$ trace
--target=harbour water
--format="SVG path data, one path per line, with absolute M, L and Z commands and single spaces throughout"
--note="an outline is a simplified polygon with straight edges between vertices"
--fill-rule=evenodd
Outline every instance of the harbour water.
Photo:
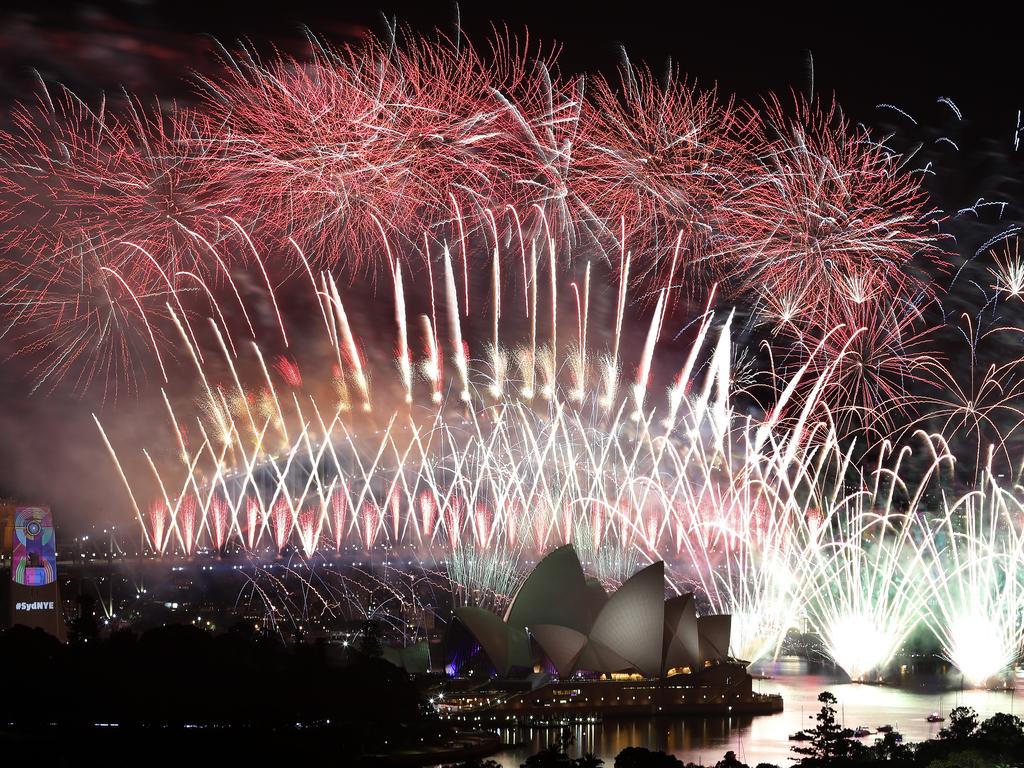
M 960 689 L 958 674 L 951 677 L 933 676 L 908 680 L 901 686 L 853 684 L 828 671 L 810 670 L 801 659 L 784 659 L 757 670 L 772 677 L 754 681 L 756 692 L 782 694 L 786 706 L 783 712 L 770 716 L 719 718 L 645 718 L 609 719 L 600 723 L 572 726 L 570 730 L 575 740 L 571 755 L 593 752 L 611 766 L 616 755 L 627 746 L 641 746 L 672 754 L 684 761 L 713 765 L 730 749 L 744 762 L 752 766 L 760 762 L 790 766 L 793 742 L 787 738 L 794 732 L 815 726 L 814 718 L 821 706 L 816 697 L 824 690 L 836 695 L 839 718 L 849 729 L 864 725 L 874 731 L 881 725 L 891 725 L 912 743 L 934 737 L 943 724 L 927 722 L 928 715 L 938 710 L 945 716 L 954 706 L 972 706 L 982 719 L 1000 711 L 1020 715 L 1024 702 L 1016 702 L 1014 691 Z M 525 729 L 501 733 L 512 746 L 491 758 L 506 768 L 517 768 L 526 758 L 560 736 L 557 729 Z M 868 744 L 880 736 L 873 734 L 862 739 Z

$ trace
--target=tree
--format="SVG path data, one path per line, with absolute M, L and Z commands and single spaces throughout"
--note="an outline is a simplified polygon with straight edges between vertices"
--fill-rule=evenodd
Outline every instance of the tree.
M 939 739 L 922 743 L 916 748 L 915 763 L 930 768 L 996 768 L 1000 766 L 1019 766 L 1020 755 L 1024 754 L 1024 722 L 1014 716 L 1006 714 L 997 714 L 978 724 L 977 714 L 972 709 L 960 707 L 952 712 L 949 727 L 942 730 Z
M 358 648 L 359 653 L 368 658 L 377 658 L 382 656 L 383 650 L 380 638 L 380 628 L 376 621 L 368 620 L 363 623 L 360 632 L 360 638 Z
M 604 764 L 604 760 L 591 753 L 586 753 L 573 761 L 574 768 L 601 768 Z
M 571 768 L 572 762 L 567 754 L 559 748 L 557 744 L 553 744 L 526 759 L 520 768 Z
M 904 743 L 899 735 L 893 732 L 884 733 L 883 738 L 876 740 L 874 745 L 871 749 L 874 759 L 878 761 L 909 764 L 914 754 L 914 749 L 911 745 Z
M 817 698 L 823 705 L 816 718 L 817 726 L 810 732 L 811 738 L 808 746 L 793 746 L 793 751 L 802 756 L 798 764 L 807 768 L 843 766 L 852 764 L 856 758 L 861 757 L 865 749 L 863 745 L 853 740 L 853 732 L 839 724 L 836 718 L 835 706 L 837 698 L 829 692 L 822 692 Z
M 99 635 L 99 625 L 95 613 L 96 600 L 91 595 L 83 594 L 77 598 L 78 608 L 78 616 L 70 622 L 69 633 L 69 643 L 78 644 L 94 641 Z
M 1018 756 L 1024 752 L 1024 721 L 1013 715 L 1002 713 L 997 713 L 980 724 L 977 730 L 977 738 L 983 748 L 995 754 L 1009 756 Z
M 949 713 L 949 725 L 939 730 L 939 738 L 944 740 L 965 741 L 975 734 L 978 724 L 978 716 L 976 711 L 970 707 L 958 706 Z
M 749 768 L 737 758 L 734 751 L 730 750 L 725 753 L 725 754 L 722 760 L 718 761 L 715 766 L 715 768 Z
M 676 758 L 661 751 L 656 752 L 640 747 L 627 747 L 622 750 L 615 759 L 614 768 L 684 768 L 684 764 Z
M 990 756 L 974 750 L 968 750 L 955 752 L 945 757 L 928 762 L 928 768 L 999 768 L 999 766 L 993 762 Z
M 573 743 L 573 738 L 569 730 L 564 729 L 557 740 L 546 748 L 526 759 L 520 768 L 571 768 L 573 761 L 569 758 L 568 749 Z

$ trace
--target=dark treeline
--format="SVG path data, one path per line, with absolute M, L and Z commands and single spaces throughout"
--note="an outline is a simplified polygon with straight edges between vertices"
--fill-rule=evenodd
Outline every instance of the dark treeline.
M 122 631 L 104 639 L 74 631 L 71 644 L 63 644 L 39 630 L 15 627 L 0 634 L 0 657 L 7 661 L 0 703 L 0 764 L 21 764 L 24 758 L 45 754 L 47 764 L 57 766 L 108 764 L 111 753 L 144 755 L 147 764 L 267 764 L 284 759 L 324 758 L 336 765 L 384 764 L 363 758 L 447 740 L 452 733 L 435 718 L 409 675 L 380 658 L 379 638 L 365 627 L 358 647 L 338 659 L 325 644 L 287 645 L 241 628 L 216 635 L 192 626 L 170 625 L 137 635 Z M 795 765 L 805 768 L 858 768 L 883 763 L 894 768 L 1024 768 L 1024 722 L 1012 715 L 998 714 L 982 722 L 971 708 L 955 708 L 936 740 L 906 745 L 893 733 L 866 746 L 837 721 L 835 696 L 823 692 L 816 726 L 807 732 L 811 738 L 793 748 Z M 593 755 L 570 758 L 571 739 L 565 737 L 525 761 L 524 768 L 598 768 L 603 762 Z M 696 768 L 672 756 L 639 747 L 624 749 L 609 768 Z M 714 768 L 749 768 L 729 751 Z M 459 764 L 461 768 L 491 768 L 487 760 Z
M 854 738 L 852 731 L 841 726 L 836 717 L 836 697 L 825 691 L 818 697 L 823 706 L 816 718 L 816 727 L 808 731 L 810 739 L 793 748 L 793 765 L 797 768 L 865 768 L 884 765 L 888 768 L 1019 768 L 1024 765 L 1024 721 L 1012 715 L 997 714 L 981 722 L 973 708 L 958 707 L 951 712 L 948 725 L 940 731 L 938 738 L 918 744 L 903 744 L 898 734 L 888 733 L 869 746 Z M 526 760 L 520 768 L 711 768 L 684 762 L 671 755 L 641 747 L 628 747 L 620 752 L 610 767 L 592 753 L 571 759 L 569 751 L 572 741 L 567 732 L 559 740 Z M 730 750 L 712 768 L 751 768 Z M 445 768 L 501 768 L 497 762 L 490 760 L 477 760 L 453 764 Z M 769 763 L 759 763 L 754 768 L 779 768 Z
M 118 752 L 135 745 L 152 758 L 216 753 L 257 759 L 257 765 L 274 754 L 311 757 L 343 752 L 349 758 L 447 737 L 447 729 L 437 723 L 409 675 L 375 655 L 373 639 L 339 659 L 323 644 L 288 645 L 239 629 L 216 635 L 191 626 L 169 625 L 142 633 L 116 632 L 107 639 L 79 637 L 65 645 L 41 631 L 16 626 L 0 634 L 0 657 L 7 660 L 0 697 L 0 764 L 13 755 L 30 754 L 44 744 L 50 764 L 83 765 L 83 744 L 116 746 Z

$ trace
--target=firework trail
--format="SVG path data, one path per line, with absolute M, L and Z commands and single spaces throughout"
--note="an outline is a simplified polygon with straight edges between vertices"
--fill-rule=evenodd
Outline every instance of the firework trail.
M 544 398 L 527 397 L 522 382 L 511 381 L 496 398 L 487 359 L 477 368 L 467 350 L 450 258 L 446 266 L 451 356 L 455 359 L 454 402 L 436 405 L 432 395 L 439 383 L 424 374 L 428 419 L 401 410 L 371 440 L 367 424 L 344 420 L 345 402 L 310 402 L 323 433 L 315 440 L 296 393 L 293 414 L 274 395 L 265 418 L 253 416 L 251 389 L 273 393 L 277 376 L 295 390 L 304 386 L 291 359 L 269 368 L 254 348 L 263 380 L 247 391 L 241 385 L 235 362 L 225 383 L 216 383 L 210 361 L 190 354 L 202 387 L 195 417 L 200 434 L 214 435 L 195 456 L 184 451 L 178 471 L 154 471 L 160 486 L 193 488 L 180 504 L 169 498 L 170 526 L 189 540 L 178 547 L 186 557 L 210 544 L 223 552 L 223 534 L 232 535 L 251 553 L 259 553 L 265 533 L 279 557 L 292 549 L 314 558 L 326 530 L 336 550 L 352 546 L 370 556 L 378 547 L 410 549 L 440 559 L 460 601 L 499 606 L 515 588 L 523 555 L 539 556 L 560 543 L 577 542 L 594 574 L 610 586 L 624 580 L 638 564 L 656 557 L 702 556 L 696 574 L 717 608 L 749 612 L 749 630 L 736 651 L 752 658 L 775 651 L 798 598 L 796 589 L 778 587 L 775 560 L 751 549 L 793 527 L 783 522 L 804 507 L 792 494 L 766 510 L 751 487 L 778 485 L 790 466 L 799 465 L 818 439 L 805 421 L 812 408 L 791 392 L 794 416 L 782 420 L 783 401 L 762 424 L 736 417 L 729 378 L 730 321 L 716 327 L 709 312 L 669 393 L 689 393 L 674 402 L 669 421 L 656 417 L 649 402 L 650 374 L 662 325 L 660 300 L 636 359 L 637 381 L 630 389 L 614 385 L 580 399 L 575 393 L 580 370 L 532 372 L 529 379 L 545 382 Z M 393 389 L 409 395 L 402 364 L 394 366 Z M 359 348 L 352 326 L 328 337 L 330 345 L 347 335 L 352 350 Z M 545 355 L 511 350 L 501 353 L 549 365 Z M 407 360 L 412 371 L 432 366 L 430 357 Z M 187 519 L 198 498 L 203 500 L 198 526 Z M 767 440 L 763 431 L 784 422 L 787 430 Z M 608 356 L 590 350 L 580 357 L 599 363 Z M 407 343 L 398 345 L 399 361 L 415 347 Z M 737 573 L 754 577 L 751 586 L 742 588 Z M 352 366 L 347 376 L 366 378 L 365 370 Z M 621 389 L 624 395 L 607 403 L 607 394 Z M 244 510 L 245 521 L 223 519 Z M 191 344 L 189 334 L 180 326 L 182 344 Z M 267 444 L 282 446 L 275 456 L 267 453 Z M 753 535 L 759 524 L 776 530 Z M 612 318 L 617 338 L 622 318 Z M 151 524 L 153 541 L 164 536 Z M 694 575 L 681 569 L 680 583 Z M 227 363 L 235 359 L 222 344 Z M 184 423 L 171 409 L 173 424 Z M 768 613 L 755 615 L 755 604 Z
M 466 42 L 404 34 L 335 48 L 313 39 L 307 61 L 277 55 L 265 61 L 249 49 L 225 53 L 222 71 L 197 79 L 198 107 L 146 108 L 130 97 L 118 108 L 90 107 L 65 90 L 42 90 L 35 104 L 19 107 L 0 156 L 6 253 L 0 263 L 9 287 L 1 294 L 8 330 L 26 357 L 38 360 L 33 376 L 50 387 L 68 378 L 81 390 L 97 383 L 111 393 L 142 386 L 137 377 L 166 344 L 168 311 L 175 311 L 190 333 L 189 314 L 227 280 L 240 302 L 229 265 L 256 263 L 267 280 L 262 252 L 313 277 L 311 267 L 345 266 L 345 280 L 387 264 L 400 290 L 403 260 L 430 265 L 430 245 L 447 250 L 460 285 L 462 312 L 470 312 L 470 261 L 491 253 L 496 285 L 520 272 L 537 296 L 536 263 L 617 259 L 645 302 L 668 287 L 667 310 L 674 310 L 683 292 L 698 297 L 719 280 L 738 296 L 759 302 L 791 341 L 864 321 L 850 314 L 867 301 L 875 305 L 878 324 L 929 292 L 922 268 L 941 264 L 934 224 L 916 177 L 901 172 L 898 157 L 848 124 L 835 107 L 797 100 L 788 112 L 777 99 L 758 110 L 697 88 L 676 72 L 660 82 L 645 67 L 624 63 L 617 80 L 556 77 L 557 57 L 510 37 L 495 37 L 486 56 Z M 326 285 L 322 305 L 344 326 L 344 312 Z M 998 285 L 1013 286 L 1007 261 Z M 495 355 L 495 387 L 505 364 Z
M 734 656 L 750 661 L 777 653 L 786 632 L 803 621 L 820 635 L 827 654 L 856 680 L 880 676 L 916 626 L 927 624 L 972 685 L 998 677 L 1021 653 L 1021 535 L 1018 490 L 997 475 L 1018 473 L 1020 359 L 1000 361 L 963 380 L 942 356 L 948 325 L 931 320 L 942 301 L 941 219 L 903 158 L 846 120 L 835 104 L 772 98 L 757 109 L 626 62 L 617 79 L 560 77 L 555 54 L 499 35 L 486 55 L 464 42 L 402 34 L 335 48 L 316 40 L 308 60 L 225 51 L 223 69 L 198 80 L 199 107 L 89 106 L 64 89 L 42 89 L 36 103 L 16 109 L 0 150 L 1 335 L 25 361 L 37 389 L 100 387 L 108 400 L 157 378 L 168 387 L 184 373 L 200 393 L 190 405 L 163 392 L 172 449 L 142 452 L 153 478 L 129 477 L 101 425 L 151 553 L 186 557 L 242 550 L 254 559 L 244 599 L 264 605 L 271 625 L 311 615 L 376 615 L 370 605 L 423 606 L 398 578 L 333 573 L 323 555 L 366 563 L 401 553 L 431 563 L 427 583 L 444 583 L 460 602 L 501 608 L 532 559 L 567 541 L 577 546 L 590 573 L 612 587 L 649 560 L 665 559 L 673 591 L 694 591 L 703 609 L 734 614 Z M 382 349 L 343 289 L 362 273 L 389 279 L 395 322 Z M 1008 245 L 986 261 L 985 310 L 991 314 L 1021 298 L 1021 259 Z M 927 492 L 949 465 L 948 443 L 969 439 L 975 485 L 964 495 Z M 974 363 L 983 340 L 1018 334 L 1012 323 L 987 332 L 970 313 L 963 331 Z M 628 325 L 636 306 L 646 335 L 635 345 Z M 294 309 L 314 305 L 318 339 Z M 758 339 L 767 362 L 751 361 Z
M 930 573 L 927 581 L 931 590 L 926 620 L 939 639 L 944 657 L 959 670 L 969 685 L 982 686 L 994 683 L 1017 662 L 1024 647 L 1024 570 L 1020 565 L 1024 556 L 1024 531 L 1021 502 L 1012 491 L 1000 486 L 991 473 L 986 473 L 978 489 L 944 505 L 944 514 L 932 523 L 933 529 L 923 541 Z
M 932 440 L 921 453 L 932 464 L 907 498 L 906 467 L 911 449 L 883 449 L 872 472 L 861 473 L 840 423 L 844 406 L 833 412 L 824 395 L 847 386 L 846 357 L 858 354 L 848 340 L 836 350 L 820 342 L 808 362 L 780 384 L 758 419 L 738 408 L 730 365 L 732 320 L 707 311 L 663 399 L 650 389 L 663 323 L 664 298 L 656 303 L 643 343 L 633 351 L 589 349 L 568 366 L 542 371 L 556 355 L 536 352 L 539 327 L 521 347 L 498 350 L 509 358 L 534 362 L 521 380 L 509 379 L 497 394 L 493 386 L 494 336 L 484 360 L 471 356 L 450 257 L 446 258 L 445 302 L 449 310 L 448 339 L 439 338 L 427 323 L 427 354 L 418 359 L 408 338 L 395 347 L 391 377 L 380 380 L 376 389 L 400 393 L 386 429 L 373 429 L 373 413 L 364 365 L 348 365 L 342 375 L 365 396 L 364 409 L 350 410 L 345 399 L 308 392 L 309 407 L 299 406 L 305 383 L 292 359 L 268 368 L 257 346 L 252 351 L 263 379 L 244 389 L 234 361 L 227 379 L 217 384 L 211 361 L 190 354 L 202 387 L 194 418 L 205 443 L 198 453 L 182 452 L 178 469 L 154 469 L 159 486 L 193 491 L 151 507 L 148 531 L 155 552 L 167 549 L 167 530 L 176 532 L 175 548 L 186 557 L 209 546 L 223 552 L 225 532 L 247 551 L 258 557 L 266 534 L 276 555 L 317 558 L 324 533 L 343 558 L 404 550 L 439 564 L 459 602 L 501 607 L 525 571 L 521 563 L 567 541 L 577 545 L 589 570 L 609 587 L 622 582 L 638 565 L 657 558 L 668 561 L 672 589 L 696 592 L 703 606 L 735 615 L 734 656 L 750 661 L 777 653 L 785 633 L 805 620 L 820 633 L 827 653 L 856 680 L 880 674 L 914 628 L 929 618 L 924 607 L 940 583 L 938 528 L 925 525 L 924 488 L 941 463 Z M 631 388 L 612 384 L 579 398 L 580 358 L 598 366 L 613 356 L 638 372 Z M 355 329 L 347 319 L 325 328 L 329 347 L 349 346 L 349 362 L 363 359 Z M 453 361 L 454 380 L 441 378 L 435 358 L 445 348 Z M 623 318 L 612 317 L 610 333 L 590 333 L 617 346 Z M 265 391 L 265 417 L 254 417 L 251 391 Z M 1003 579 L 1019 579 L 1009 558 L 1001 558 Z M 294 410 L 274 392 L 282 386 L 293 391 Z M 543 382 L 540 399 L 527 390 L 526 381 Z M 340 291 L 334 286 L 330 299 L 342 318 Z M 396 333 L 409 334 L 400 312 L 395 317 Z M 951 501 L 938 511 L 949 515 L 964 501 Z M 437 404 L 438 387 L 454 396 Z M 182 325 L 178 333 L 187 348 L 191 338 Z M 333 279 L 324 276 L 311 285 L 332 286 Z M 853 631 L 870 643 L 848 643 Z M 529 311 L 542 312 L 535 294 Z M 226 362 L 236 360 L 222 343 Z M 597 370 L 581 374 L 597 382 Z M 170 409 L 174 425 L 185 422 Z M 978 561 L 977 546 L 966 557 Z
M 798 295 L 804 311 L 825 328 L 841 324 L 850 308 L 872 299 L 886 306 L 899 298 L 906 302 L 929 290 L 921 263 L 942 264 L 936 229 L 940 216 L 930 208 L 919 179 L 900 171 L 899 159 L 860 130 L 852 130 L 836 104 L 826 105 L 797 98 L 790 112 L 774 97 L 763 110 L 750 116 L 751 138 L 761 166 L 752 178 L 740 178 L 742 186 L 727 202 L 736 235 L 726 257 L 739 268 L 733 274 L 770 303 Z

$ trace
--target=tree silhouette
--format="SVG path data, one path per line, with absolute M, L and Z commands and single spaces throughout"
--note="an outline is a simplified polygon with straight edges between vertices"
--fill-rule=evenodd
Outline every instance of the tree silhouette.
M 568 755 L 568 749 L 573 743 L 573 737 L 568 729 L 564 729 L 557 740 L 546 748 L 526 759 L 520 768 L 571 768 L 573 762 Z
M 876 761 L 910 765 L 915 750 L 912 745 L 903 742 L 902 737 L 894 732 L 888 732 L 880 739 L 876 739 L 875 743 L 871 750 Z
M 625 747 L 617 756 L 614 763 L 614 768 L 685 768 L 684 764 L 677 758 L 662 751 L 652 751 L 643 747 Z
M 826 691 L 819 694 L 818 699 L 823 705 L 816 718 L 817 726 L 810 732 L 811 738 L 807 746 L 796 746 L 792 748 L 795 753 L 802 756 L 798 764 L 806 768 L 823 768 L 850 765 L 861 756 L 865 749 L 863 745 L 853 739 L 853 731 L 844 727 L 837 722 L 835 706 L 837 700 L 834 695 Z
M 939 738 L 958 741 L 965 741 L 975 733 L 978 725 L 978 716 L 976 711 L 970 707 L 959 706 L 953 709 L 949 716 L 949 725 L 939 730 Z
M 734 751 L 730 750 L 725 753 L 722 760 L 721 760 L 716 763 L 715 768 L 747 768 L 747 766 L 738 759 Z
M 361 628 L 359 644 L 357 650 L 364 656 L 370 658 L 378 658 L 382 655 L 383 650 L 380 638 L 380 628 L 376 621 L 369 620 L 364 622 Z
M 91 595 L 83 594 L 77 598 L 78 610 L 78 616 L 70 622 L 69 641 L 73 644 L 79 644 L 95 640 L 99 634 L 99 625 L 95 613 L 96 600 Z
M 1013 715 L 1005 713 L 997 713 L 980 724 L 977 731 L 977 736 L 986 746 L 990 750 L 1002 755 L 1019 755 L 1024 754 L 1024 721 Z

